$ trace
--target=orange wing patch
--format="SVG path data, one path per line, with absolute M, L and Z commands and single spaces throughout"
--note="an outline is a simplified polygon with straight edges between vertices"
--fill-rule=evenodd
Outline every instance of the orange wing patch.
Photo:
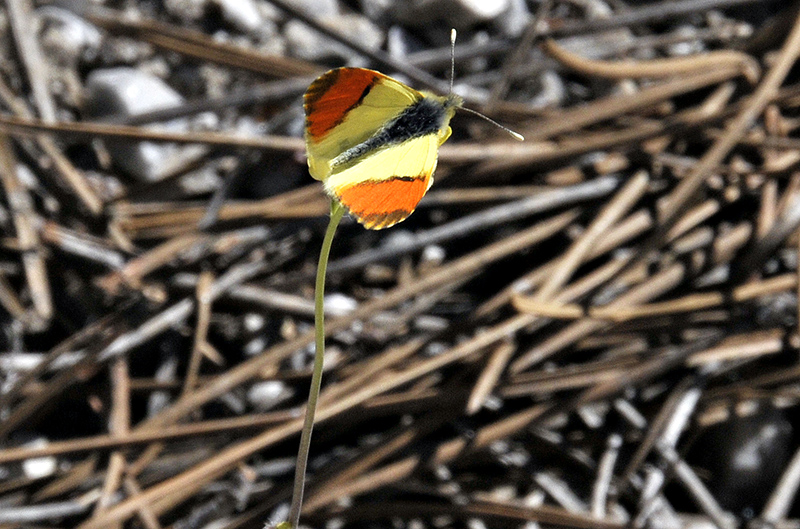
M 341 68 L 332 70 L 320 77 L 311 84 L 303 99 L 306 113 L 306 129 L 308 134 L 312 139 L 317 140 L 341 123 L 349 112 L 360 104 L 375 84 L 383 78 L 382 74 L 370 70 L 354 68 Z
M 383 180 L 371 180 L 363 181 L 351 186 L 343 186 L 336 191 L 340 201 L 359 222 L 369 229 L 380 229 L 389 227 L 403 220 L 411 214 L 428 189 L 428 182 L 430 175 L 425 174 L 415 177 L 395 177 Z

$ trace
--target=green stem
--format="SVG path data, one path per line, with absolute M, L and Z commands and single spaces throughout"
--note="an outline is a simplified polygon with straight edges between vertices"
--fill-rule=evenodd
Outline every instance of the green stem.
M 305 477 L 316 408 L 321 386 L 324 361 L 325 335 L 324 324 L 324 304 L 325 282 L 328 259 L 331 246 L 336 229 L 344 213 L 344 208 L 336 201 L 332 201 L 330 220 L 322 244 L 318 264 L 315 288 L 315 317 L 316 347 L 313 370 L 304 424 L 301 435 L 296 467 L 292 499 L 288 521 L 292 528 L 298 528 L 305 483 Z

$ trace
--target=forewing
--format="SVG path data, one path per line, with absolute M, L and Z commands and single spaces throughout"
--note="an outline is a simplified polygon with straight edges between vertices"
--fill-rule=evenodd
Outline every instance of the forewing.
M 374 135 L 412 104 L 422 98 L 422 94 L 391 78 L 373 70 L 358 68 L 339 68 L 328 72 L 317 79 L 311 84 L 304 97 L 304 106 L 306 117 L 306 142 L 310 175 L 319 180 L 325 180 L 331 173 L 331 161 L 343 152 L 363 142 Z

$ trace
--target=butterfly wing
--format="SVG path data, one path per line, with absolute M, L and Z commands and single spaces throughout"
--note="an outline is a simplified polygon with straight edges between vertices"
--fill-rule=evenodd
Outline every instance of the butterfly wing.
M 316 179 L 325 181 L 330 175 L 332 161 L 343 152 L 363 142 L 374 135 L 411 105 L 424 97 L 421 93 L 377 71 L 359 68 L 338 68 L 325 73 L 311 84 L 304 97 L 304 106 L 306 117 L 306 141 L 310 174 Z
M 362 157 L 355 163 L 337 170 L 325 180 L 326 191 L 336 197 L 360 223 L 369 229 L 383 229 L 402 221 L 412 213 L 432 183 L 432 175 L 436 167 L 440 139 L 438 134 L 430 133 L 376 150 Z

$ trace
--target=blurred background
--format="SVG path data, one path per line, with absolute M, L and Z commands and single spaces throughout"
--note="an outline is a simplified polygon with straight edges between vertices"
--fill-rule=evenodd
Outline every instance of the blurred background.
M 4 0 L 0 13 L 0 528 L 260 528 L 285 519 L 313 356 L 313 281 L 330 202 L 306 170 L 302 95 L 312 80 L 332 67 L 355 66 L 377 69 L 414 87 L 445 95 L 449 86 L 451 28 L 457 28 L 454 90 L 476 109 L 527 137 L 522 143 L 469 113 L 455 115 L 452 138 L 442 146 L 434 184 L 410 219 L 388 230 L 370 232 L 346 217 L 333 244 L 326 299 L 328 348 L 302 524 L 322 528 L 641 528 L 796 529 L 800 523 L 798 272 L 800 209 L 800 17 L 796 2 L 760 0 L 126 0 L 66 1 Z

